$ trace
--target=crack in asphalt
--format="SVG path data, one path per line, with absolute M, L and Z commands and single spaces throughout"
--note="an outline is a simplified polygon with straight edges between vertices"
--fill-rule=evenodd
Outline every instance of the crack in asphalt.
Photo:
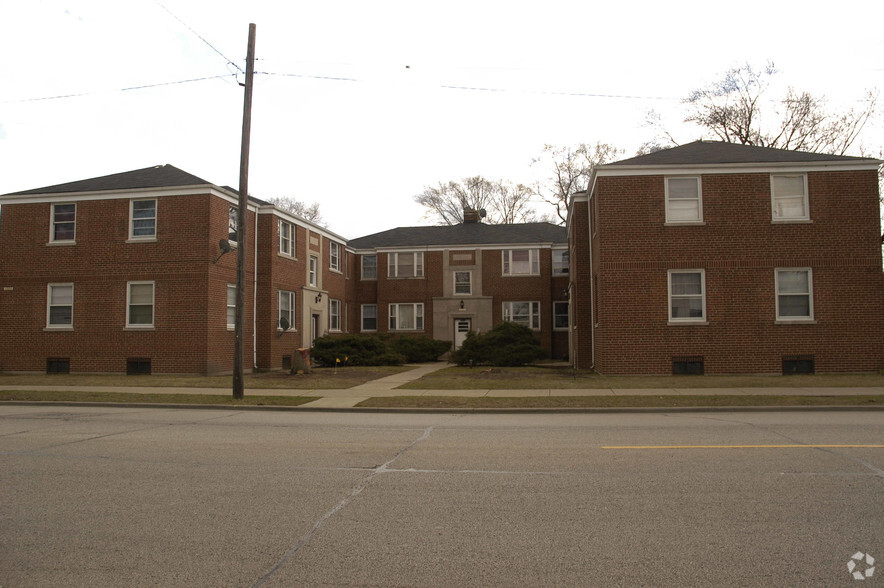
M 428 426 L 423 432 L 422 435 L 400 450 L 389 461 L 369 469 L 368 475 L 359 482 L 344 499 L 318 519 L 309 532 L 300 538 L 294 546 L 290 548 L 272 568 L 254 584 L 255 588 L 262 586 L 274 576 L 315 534 L 324 524 L 328 520 L 352 502 L 372 481 L 376 477 L 382 474 L 400 470 L 391 469 L 390 466 L 404 454 L 418 444 L 428 439 L 436 426 Z

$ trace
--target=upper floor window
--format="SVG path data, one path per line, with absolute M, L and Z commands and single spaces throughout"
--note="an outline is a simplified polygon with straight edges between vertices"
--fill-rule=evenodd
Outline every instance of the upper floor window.
M 157 203 L 156 199 L 148 200 L 130 200 L 130 212 L 129 235 L 129 239 L 151 239 L 156 237 Z
M 795 174 L 791 175 L 771 175 L 772 217 L 773 221 L 792 220 L 809 220 L 809 209 L 807 191 L 807 178 L 805 174 Z
M 278 224 L 279 239 L 278 246 L 278 252 L 286 256 L 295 257 L 295 242 L 294 238 L 295 234 L 295 227 L 292 223 L 279 219 Z
M 334 242 L 330 242 L 329 257 L 329 265 L 330 269 L 336 271 L 340 271 L 341 264 L 340 259 L 341 251 L 341 247 L 339 243 Z
M 411 304 L 389 304 L 389 328 L 391 331 L 396 330 L 423 330 L 423 314 L 424 306 L 421 302 Z
M 75 241 L 76 212 L 76 203 L 71 203 L 67 204 L 52 204 L 51 242 Z
M 666 223 L 699 222 L 703 221 L 701 182 L 700 177 L 666 177 L 665 182 Z
M 568 250 L 552 250 L 553 270 L 553 275 L 567 275 L 569 272 L 569 254 Z
M 154 296 L 155 284 L 152 282 L 129 282 L 127 294 L 127 327 L 152 327 L 154 324 Z
M 776 320 L 813 320 L 812 270 L 808 268 L 790 268 L 788 269 L 777 269 L 775 277 L 776 287 Z
M 503 320 L 523 325 L 533 330 L 540 330 L 540 303 L 536 301 L 521 301 L 517 302 L 503 302 Z
M 669 286 L 669 321 L 677 322 L 705 321 L 706 317 L 705 312 L 706 308 L 705 299 L 705 272 L 701 270 L 670 270 L 668 274 Z
M 515 249 L 511 250 L 502 250 L 502 259 L 503 275 L 539 275 L 539 249 Z
M 361 258 L 362 267 L 361 274 L 363 280 L 373 280 L 377 279 L 377 255 L 363 255 Z
M 73 295 L 73 284 L 69 283 L 67 284 L 49 284 L 47 298 L 47 328 L 72 328 Z
M 233 244 L 238 243 L 237 218 L 238 211 L 236 207 L 229 207 L 229 218 L 228 237 L 228 241 Z
M 424 273 L 423 258 L 423 252 L 415 252 L 411 253 L 389 253 L 388 277 L 410 278 L 411 277 L 423 277 Z
M 318 282 L 318 258 L 312 255 L 309 257 L 308 282 L 309 286 L 316 287 Z
M 329 331 L 341 331 L 341 308 L 342 304 L 340 300 L 334 299 L 330 299 L 329 303 Z
M 454 295 L 469 295 L 472 293 L 471 280 L 472 272 L 468 271 L 454 271 Z

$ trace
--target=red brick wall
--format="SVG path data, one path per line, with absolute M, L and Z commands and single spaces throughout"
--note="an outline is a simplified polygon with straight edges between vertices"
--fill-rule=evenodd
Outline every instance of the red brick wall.
M 884 368 L 884 304 L 884 277 L 882 273 L 876 173 L 872 171 L 808 172 L 810 223 L 771 223 L 770 175 L 766 172 L 702 176 L 704 226 L 665 226 L 663 176 L 600 177 L 596 180 L 600 219 L 597 264 L 599 276 L 599 325 L 595 333 L 597 371 L 604 373 L 671 373 L 671 356 L 702 355 L 706 373 L 780 373 L 782 355 L 814 354 L 817 372 L 873 371 Z M 705 269 L 707 325 L 668 325 L 667 269 Z M 774 268 L 811 267 L 815 324 L 776 324 Z M 586 293 L 582 287 L 578 329 L 584 324 Z
M 77 203 L 76 245 L 48 245 L 51 203 L 4 204 L 0 249 L 4 251 L 4 265 L 0 270 L 2 331 L 16 335 L 0 340 L 0 369 L 8 371 L 45 371 L 47 357 L 69 357 L 72 372 L 125 372 L 127 357 L 151 358 L 153 373 L 209 373 L 232 368 L 232 341 L 226 342 L 226 283 L 234 281 L 231 265 L 236 258 L 230 253 L 213 266 L 212 261 L 219 252 L 217 242 L 227 234 L 227 203 L 209 195 L 157 198 L 157 241 L 128 243 L 129 199 L 81 201 Z M 146 280 L 155 281 L 154 330 L 126 330 L 127 281 Z M 74 283 L 73 331 L 46 331 L 47 283 Z M 251 353 L 249 328 L 247 354 Z

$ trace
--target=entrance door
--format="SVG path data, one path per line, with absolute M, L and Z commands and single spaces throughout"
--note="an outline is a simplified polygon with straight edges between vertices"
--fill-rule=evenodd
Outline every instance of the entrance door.
M 320 335 L 320 315 L 313 313 L 311 323 L 311 348 L 313 343 Z
M 471 319 L 468 318 L 464 319 L 455 319 L 454 324 L 454 349 L 456 350 L 460 348 L 466 338 L 467 334 L 471 329 Z

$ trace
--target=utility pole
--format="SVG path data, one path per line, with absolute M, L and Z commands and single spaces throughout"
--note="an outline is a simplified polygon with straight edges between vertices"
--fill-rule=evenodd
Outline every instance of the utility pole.
M 239 204 L 237 212 L 237 270 L 234 338 L 235 338 L 233 384 L 233 399 L 240 399 L 244 397 L 243 357 L 244 353 L 243 330 L 245 281 L 247 209 L 248 205 L 248 177 L 252 97 L 254 66 L 256 25 L 250 22 L 247 50 L 243 115 L 239 188 Z

